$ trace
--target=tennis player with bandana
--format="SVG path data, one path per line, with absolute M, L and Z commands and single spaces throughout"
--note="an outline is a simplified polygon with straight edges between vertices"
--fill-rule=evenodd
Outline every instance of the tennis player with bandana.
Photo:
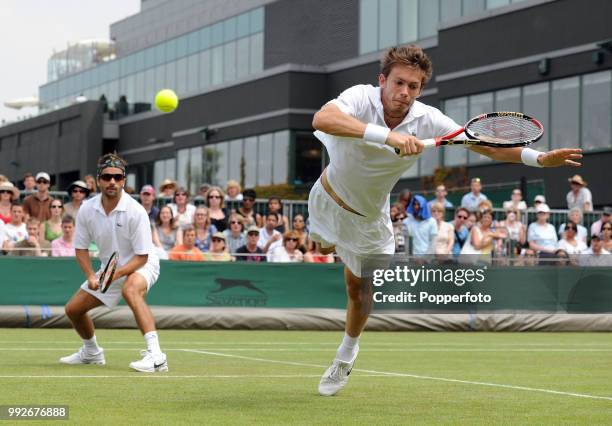
M 83 346 L 74 354 L 61 358 L 60 362 L 66 364 L 105 364 L 104 350 L 97 344 L 92 318 L 87 313 L 92 309 L 103 304 L 109 307 L 116 307 L 122 296 L 132 311 L 146 342 L 147 350 L 142 352 L 143 359 L 130 363 L 132 369 L 143 372 L 169 371 L 166 355 L 161 351 L 153 315 L 145 300 L 146 294 L 159 277 L 159 260 L 154 253 L 149 218 L 143 206 L 123 191 L 126 162 L 115 154 L 107 154 L 100 158 L 97 169 L 97 178 L 100 194 L 84 202 L 78 212 L 74 244 L 79 265 L 87 278 L 65 307 L 65 311 L 83 342 Z M 99 273 L 93 271 L 88 248 L 93 241 L 97 244 L 102 265 L 106 265 L 113 252 L 117 252 L 118 264 L 110 286 L 104 294 L 100 292 Z
M 326 254 L 335 250 L 345 264 L 345 281 L 348 297 L 345 336 L 330 367 L 325 371 L 319 385 L 319 394 L 326 396 L 334 395 L 345 386 L 359 350 L 358 341 L 368 319 L 370 301 L 361 289 L 362 264 L 374 255 L 393 255 L 395 248 L 394 232 L 390 218 L 390 192 L 405 171 L 416 162 L 424 147 L 422 140 L 449 134 L 462 127 L 437 109 L 417 101 L 432 73 L 432 63 L 421 48 L 413 45 L 395 47 L 388 50 L 382 60 L 378 86 L 358 85 L 349 88 L 321 108 L 314 116 L 315 135 L 325 146 L 331 162 L 310 191 L 309 202 L 310 235 L 321 247 L 321 251 Z M 578 160 L 582 157 L 581 149 L 559 149 L 544 153 L 528 148 L 496 148 L 472 145 L 469 149 L 498 161 L 521 163 L 535 167 L 579 166 Z

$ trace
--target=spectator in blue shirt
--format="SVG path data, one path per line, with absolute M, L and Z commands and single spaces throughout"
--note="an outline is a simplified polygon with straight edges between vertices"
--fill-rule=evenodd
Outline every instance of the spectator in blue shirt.
M 445 209 L 451 209 L 454 207 L 452 203 L 446 199 L 447 193 L 448 195 L 445 185 L 437 185 L 435 193 L 435 198 L 429 201 L 428 204 L 430 211 L 433 203 L 438 202 L 443 205 Z
M 408 215 L 403 222 L 404 226 L 404 234 L 407 234 L 412 240 L 412 254 L 416 256 L 421 256 L 427 254 L 433 254 L 433 244 L 438 231 L 435 220 L 431 217 L 426 200 L 422 195 L 413 195 L 407 210 Z
M 483 201 L 489 199 L 485 194 L 481 193 L 481 187 L 482 189 L 480 178 L 473 178 L 471 181 L 471 192 L 464 195 L 461 202 L 461 207 L 467 208 L 470 212 L 474 212 L 478 210 L 478 205 Z

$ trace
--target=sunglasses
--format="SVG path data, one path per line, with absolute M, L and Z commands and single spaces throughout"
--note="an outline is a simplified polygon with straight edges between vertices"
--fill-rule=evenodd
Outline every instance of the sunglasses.
M 577 228 L 571 227 L 566 227 L 565 229 L 569 231 L 569 230 L 573 231 L 577 231 Z
M 212 238 L 212 242 L 223 242 L 221 241 L 225 242 L 225 240 L 218 238 Z
M 125 177 L 123 174 L 113 174 L 105 173 L 107 174 L 102 174 L 98 177 L 102 180 L 107 182 L 112 180 L 113 179 L 117 182 L 123 181 Z
M 0 194 L 12 194 L 12 191 L 8 190 L 0 190 Z
M 187 193 L 183 192 L 179 192 L 174 195 L 176 196 L 187 196 Z
M 241 222 L 237 221 L 231 221 L 230 224 L 241 224 Z
M 288 239 L 285 241 L 290 241 L 297 242 L 300 240 L 297 238 L 286 238 Z
M 211 198 L 216 199 L 221 199 L 221 196 L 217 195 L 209 195 L 208 198 L 211 199 Z
M 51 208 L 61 208 L 64 206 L 62 205 L 51 205 Z
M 602 231 L 612 231 L 612 227 L 604 227 L 603 226 Z
M 457 215 L 457 218 L 464 220 L 468 219 L 468 216 L 462 215 Z
M 86 190 L 80 189 L 73 189 L 72 192 L 75 193 L 84 193 L 82 194 L 86 193 Z
M 40 179 L 36 181 L 37 183 L 42 184 L 47 184 L 50 182 L 44 179 Z
M 141 195 L 145 195 L 149 196 L 153 195 L 152 193 L 148 192 L 142 192 Z M 82 192 L 84 192 L 83 190 Z
M 255 232 L 250 232 L 246 235 L 251 236 L 259 236 L 259 233 Z

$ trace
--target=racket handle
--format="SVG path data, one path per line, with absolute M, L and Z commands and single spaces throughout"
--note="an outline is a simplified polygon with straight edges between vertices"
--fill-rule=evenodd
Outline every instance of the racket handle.
M 424 139 L 420 141 L 424 144 L 424 148 L 432 148 L 437 146 L 436 141 L 435 139 Z M 400 154 L 400 150 L 397 148 L 395 148 L 395 152 L 396 154 Z

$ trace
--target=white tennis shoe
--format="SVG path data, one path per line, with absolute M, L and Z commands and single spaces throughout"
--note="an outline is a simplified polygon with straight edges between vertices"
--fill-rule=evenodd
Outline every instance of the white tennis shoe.
M 81 364 L 86 364 L 105 365 L 105 361 L 104 352 L 102 348 L 100 348 L 99 352 L 95 354 L 89 354 L 83 345 L 78 351 L 68 356 L 60 358 L 60 363 L 72 365 Z
M 146 350 L 142 350 L 140 354 L 144 357 L 139 361 L 134 361 L 129 364 L 130 368 L 131 368 L 137 371 L 149 373 L 158 372 L 166 372 L 169 370 L 166 355 L 163 353 L 156 355 Z
M 353 368 L 358 352 L 358 345 L 353 358 L 349 363 L 335 358 L 330 367 L 325 372 L 322 377 L 318 389 L 321 396 L 332 396 L 339 392 L 348 382 L 349 376 Z

